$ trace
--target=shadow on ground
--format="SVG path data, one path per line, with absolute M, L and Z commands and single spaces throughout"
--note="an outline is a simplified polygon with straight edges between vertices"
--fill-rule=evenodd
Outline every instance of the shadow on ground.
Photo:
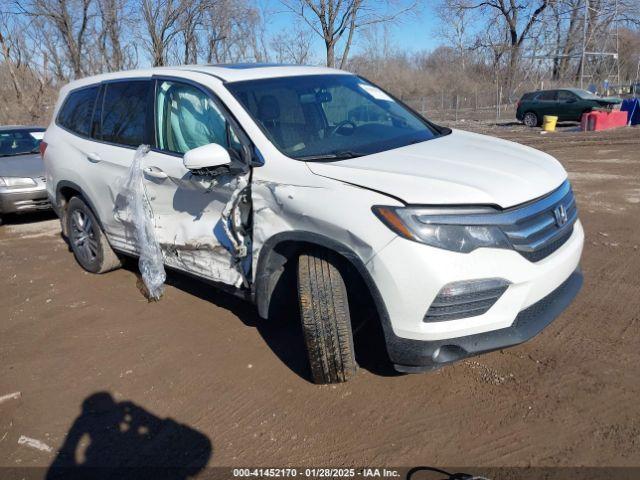
M 267 320 L 261 319 L 252 303 L 207 283 L 176 271 L 167 270 L 167 284 L 230 311 L 246 325 L 255 328 L 272 351 L 288 368 L 305 380 L 311 382 L 311 377 L 301 324 L 298 314 L 298 301 L 294 283 L 288 282 L 278 293 L 280 300 L 276 305 L 277 312 Z M 369 321 L 360 329 L 356 333 L 354 340 L 358 365 L 371 373 L 382 376 L 398 376 L 388 359 L 382 331 L 376 318 L 375 321 Z M 129 258 L 124 266 L 139 277 L 137 260 Z M 351 320 L 357 320 L 358 313 L 354 313 Z M 365 313 L 360 315 L 371 315 Z
M 51 210 L 36 212 L 17 215 L 18 214 L 10 214 L 2 216 L 1 223 L 3 225 L 20 225 L 25 224 L 36 223 L 42 221 L 54 220 L 58 218 L 56 214 Z
M 95 480 L 120 479 L 129 480 L 145 478 L 176 480 L 191 478 L 206 466 L 212 454 L 212 444 L 207 436 L 170 418 L 159 418 L 143 408 L 129 401 L 116 402 L 108 392 L 98 392 L 84 399 L 81 413 L 73 423 L 58 454 L 47 472 L 46 480 Z

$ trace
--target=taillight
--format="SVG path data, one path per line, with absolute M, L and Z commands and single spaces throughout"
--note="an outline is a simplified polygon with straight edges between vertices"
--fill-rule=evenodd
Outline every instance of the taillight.
M 46 149 L 48 145 L 46 142 L 42 141 L 41 141 L 39 145 L 39 151 L 42 158 L 44 158 L 44 156 Z

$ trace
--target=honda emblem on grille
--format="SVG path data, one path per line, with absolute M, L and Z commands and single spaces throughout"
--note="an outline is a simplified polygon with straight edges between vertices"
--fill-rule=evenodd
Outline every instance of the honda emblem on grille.
M 564 226 L 567 222 L 568 219 L 566 210 L 564 206 L 564 205 L 561 204 L 555 208 L 553 212 L 556 222 L 557 226 L 560 227 Z

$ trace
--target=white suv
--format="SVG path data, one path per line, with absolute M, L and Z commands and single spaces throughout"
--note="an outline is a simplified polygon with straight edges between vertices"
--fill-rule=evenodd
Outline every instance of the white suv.
M 360 312 L 372 306 L 383 331 L 389 360 L 402 372 L 425 371 L 473 355 L 518 344 L 536 335 L 568 306 L 581 287 L 580 258 L 585 237 L 565 170 L 553 157 L 531 148 L 495 138 L 436 126 L 364 78 L 328 68 L 269 65 L 225 65 L 163 68 L 106 74 L 75 81 L 62 89 L 43 147 L 48 192 L 78 262 L 88 271 L 102 273 L 120 266 L 119 254 L 136 255 L 141 253 L 128 225 L 118 214 L 119 188 L 139 145 L 151 146 L 143 161 L 145 194 L 165 266 L 203 278 L 254 301 L 260 316 L 273 321 L 290 305 L 298 303 L 313 379 L 319 383 L 343 382 L 356 372 L 353 333 L 368 316 Z

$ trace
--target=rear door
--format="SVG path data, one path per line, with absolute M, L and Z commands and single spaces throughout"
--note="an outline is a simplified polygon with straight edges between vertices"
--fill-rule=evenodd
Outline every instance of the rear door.
M 244 200 L 238 195 L 248 184 L 249 169 L 243 146 L 248 144 L 248 139 L 233 120 L 220 101 L 210 90 L 195 83 L 169 78 L 158 78 L 155 87 L 155 129 L 156 145 L 144 160 L 145 186 L 156 223 L 156 233 L 167 265 L 222 283 L 239 286 L 243 283 L 250 264 L 250 248 L 243 252 L 236 251 L 234 241 L 242 243 L 244 237 L 231 218 L 225 218 L 225 209 Z M 233 162 L 232 168 L 217 176 L 195 174 L 184 167 L 183 156 L 187 151 L 211 143 L 219 144 L 228 150 Z M 249 214 L 249 204 L 243 211 L 243 215 Z
M 558 111 L 557 95 L 557 91 L 553 90 L 548 90 L 540 93 L 537 98 L 539 117 L 541 122 L 544 115 L 557 115 Z
M 117 249 L 132 252 L 136 251 L 132 231 L 122 217 L 122 207 L 125 201 L 121 196 L 121 191 L 136 150 L 142 144 L 150 144 L 153 139 L 153 120 L 152 113 L 153 85 L 150 78 L 134 78 L 103 83 L 93 118 L 90 135 L 94 140 L 87 154 L 88 161 L 94 164 L 92 182 L 97 185 L 93 196 L 98 215 L 113 247 Z

